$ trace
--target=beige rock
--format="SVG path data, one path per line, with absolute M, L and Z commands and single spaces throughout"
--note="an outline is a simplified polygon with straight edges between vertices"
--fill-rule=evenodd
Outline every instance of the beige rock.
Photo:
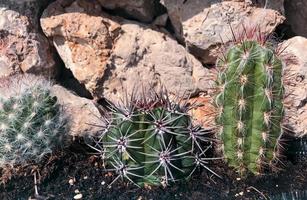
M 86 88 L 95 96 L 102 96 L 101 86 L 98 82 L 102 81 L 105 73 L 107 61 L 113 47 L 114 39 L 120 28 L 119 24 L 103 16 L 100 5 L 97 3 L 92 3 L 78 0 L 69 5 L 64 1 L 59 1 L 52 3 L 44 13 L 41 19 L 41 26 L 46 35 L 51 38 L 60 56 L 65 63 L 66 67 L 70 69 L 75 77 L 81 84 L 85 84 Z
M 140 91 L 142 87 L 152 87 L 157 90 L 164 85 L 169 92 L 180 96 L 185 94 L 194 94 L 200 91 L 206 91 L 209 87 L 207 78 L 208 70 L 202 66 L 200 62 L 196 60 L 193 56 L 186 52 L 184 48 L 167 35 L 150 29 L 147 27 L 136 24 L 124 24 L 122 27 L 123 32 L 117 40 L 110 58 L 110 76 L 105 78 L 104 89 L 105 96 L 110 99 L 115 100 L 122 97 L 126 90 L 130 94 L 136 85 L 136 89 Z
M 307 14 L 307 1 L 305 0 L 285 0 L 285 8 L 286 24 L 288 24 L 291 26 L 291 30 L 296 34 L 302 36 L 307 37 L 307 29 L 306 25 L 307 17 L 306 12 Z
M 284 15 L 285 13 L 284 4 L 284 0 L 253 0 L 254 4 L 259 6 L 260 7 L 267 9 L 272 9 L 277 11 Z
M 131 0 L 127 1 L 119 0 L 98 0 L 103 7 L 112 10 L 116 11 L 122 14 L 142 22 L 151 22 L 157 13 L 157 6 L 154 0 Z
M 219 53 L 221 43 L 229 43 L 233 40 L 231 28 L 236 31 L 242 29 L 242 25 L 249 26 L 258 26 L 263 34 L 267 35 L 271 33 L 277 26 L 283 22 L 284 18 L 281 14 L 276 11 L 269 9 L 265 9 L 252 6 L 250 3 L 242 2 L 224 1 L 226 2 L 217 3 L 213 0 L 204 1 L 198 0 L 187 1 L 177 0 L 175 1 L 166 1 L 162 2 L 166 6 L 170 18 L 174 26 L 175 31 L 178 37 L 184 40 L 191 53 L 204 63 L 215 63 L 216 58 Z
M 248 4 L 252 5 L 266 9 L 272 9 L 277 11 L 284 15 L 284 0 L 222 0 L 225 1 L 242 2 L 248 3 Z
M 198 96 L 200 97 L 191 98 L 189 101 L 194 108 L 190 110 L 190 113 L 192 117 L 195 122 L 193 123 L 200 125 L 204 128 L 210 130 L 211 130 L 216 128 L 215 117 L 216 119 L 216 114 L 217 112 L 215 107 L 214 106 L 212 97 L 208 96 Z
M 295 61 L 285 67 L 285 92 L 287 95 L 285 99 L 285 113 L 287 121 L 287 125 L 290 126 L 294 133 L 299 136 L 307 135 L 307 56 L 306 58 L 307 50 L 307 38 L 297 36 L 288 40 L 281 44 L 281 49 L 285 48 L 283 55 L 286 55 L 287 59 L 291 55 L 296 56 L 291 59 Z
M 39 32 L 39 28 L 37 24 L 38 14 L 41 4 L 33 1 L 21 1 L 17 4 L 10 1 L 0 1 L 0 72 L 0 76 L 6 76 L 23 71 L 42 75 L 55 76 L 56 69 L 55 66 L 55 62 L 53 58 L 53 53 L 49 47 L 48 40 Z
M 70 68 L 75 77 L 80 83 L 84 83 L 86 87 L 94 97 L 99 98 L 105 97 L 110 100 L 117 101 L 123 97 L 125 93 L 131 93 L 134 87 L 138 92 L 143 87 L 153 87 L 159 89 L 163 84 L 171 93 L 182 94 L 185 92 L 194 94 L 200 91 L 204 91 L 208 89 L 207 70 L 190 54 L 169 35 L 153 30 L 146 26 L 141 25 L 134 22 L 111 18 L 102 12 L 96 2 L 87 2 L 83 0 L 78 0 L 70 4 L 65 4 L 61 1 L 57 1 L 49 6 L 45 11 L 41 20 L 42 27 L 47 36 L 51 38 L 67 68 Z
M 57 97 L 58 101 L 64 107 L 65 111 L 69 117 L 70 123 L 70 135 L 75 136 L 93 135 L 102 129 L 99 126 L 103 125 L 101 119 L 101 115 L 98 109 L 92 101 L 88 99 L 80 97 L 74 94 L 68 90 L 63 87 L 58 85 L 54 85 L 51 89 L 52 94 Z

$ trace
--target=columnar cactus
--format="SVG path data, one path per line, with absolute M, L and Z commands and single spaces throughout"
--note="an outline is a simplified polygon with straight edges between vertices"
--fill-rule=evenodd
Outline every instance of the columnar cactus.
M 167 184 L 182 179 L 189 178 L 196 168 L 201 166 L 214 173 L 207 167 L 207 163 L 214 158 L 208 158 L 206 154 L 212 143 L 207 132 L 197 126 L 193 126 L 189 115 L 186 113 L 187 105 L 171 104 L 168 98 L 163 98 L 163 94 L 155 98 L 138 100 L 133 99 L 127 104 L 117 106 L 110 104 L 110 116 L 105 118 L 106 126 L 98 136 L 94 139 L 95 145 L 91 147 L 99 152 L 105 160 L 111 171 L 115 171 L 118 175 L 116 179 L 111 184 L 119 178 L 124 178 L 139 186 Z
M 283 130 L 281 125 L 283 118 L 283 100 L 284 94 L 282 76 L 282 62 L 275 53 L 275 52 L 265 45 L 255 40 L 243 40 L 229 49 L 223 59 L 219 59 L 217 66 L 219 71 L 217 83 L 219 90 L 218 94 L 215 98 L 218 112 L 217 121 L 219 129 L 218 134 L 223 144 L 221 148 L 229 165 L 237 169 L 242 176 L 249 172 L 255 174 L 259 174 L 268 166 L 273 166 L 279 159 L 281 153 L 280 140 Z
M 20 75 L 5 79 L 1 79 L 0 82 L 0 161 L 0 167 L 4 167 L 7 165 L 21 165 L 29 163 L 38 163 L 46 154 L 50 153 L 58 146 L 62 144 L 62 140 L 64 136 L 66 127 L 66 121 L 61 108 L 59 104 L 57 104 L 57 98 L 50 94 L 50 83 L 44 80 L 40 77 L 36 77 L 29 75 Z

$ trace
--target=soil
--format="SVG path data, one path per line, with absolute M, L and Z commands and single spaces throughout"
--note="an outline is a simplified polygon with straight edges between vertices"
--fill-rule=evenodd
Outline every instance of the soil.
M 279 194 L 283 192 L 298 190 L 307 190 L 307 161 L 303 161 L 295 163 L 289 160 L 284 161 L 284 169 L 278 173 L 259 177 L 250 177 L 245 180 L 240 180 L 235 172 L 227 167 L 222 161 L 218 161 L 212 164 L 211 169 L 223 177 L 221 179 L 205 171 L 195 173 L 195 174 L 189 182 L 181 183 L 165 188 L 160 187 L 141 189 L 133 185 L 119 181 L 108 187 L 114 177 L 111 173 L 106 173 L 100 165 L 100 161 L 98 157 L 87 153 L 83 146 L 76 144 L 69 149 L 67 149 L 65 154 L 58 157 L 44 166 L 45 170 L 40 173 L 44 177 L 40 184 L 37 185 L 39 196 L 35 196 L 34 183 L 33 175 L 29 173 L 24 176 L 13 177 L 7 184 L 0 186 L 0 200 L 14 200 L 33 199 L 41 200 L 50 199 L 73 199 L 78 194 L 82 194 L 83 199 L 93 200 L 98 199 L 118 199 L 122 200 L 135 199 L 140 200 L 151 199 L 155 200 L 186 199 L 190 200 L 209 199 L 221 200 L 226 199 L 269 199 L 269 196 Z

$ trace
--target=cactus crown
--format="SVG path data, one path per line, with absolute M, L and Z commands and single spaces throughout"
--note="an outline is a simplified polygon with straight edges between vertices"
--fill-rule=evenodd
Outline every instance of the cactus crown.
M 206 157 L 207 150 L 211 147 L 212 143 L 208 136 L 209 133 L 197 126 L 193 126 L 190 117 L 186 112 L 188 105 L 181 106 L 170 101 L 167 95 L 163 94 L 156 94 L 148 98 L 143 97 L 140 99 L 133 98 L 125 105 L 116 105 L 110 104 L 110 115 L 105 117 L 106 125 L 102 132 L 94 139 L 95 145 L 91 147 L 98 151 L 104 158 L 111 171 L 115 171 L 118 175 L 116 179 L 111 184 L 116 180 L 120 178 L 126 179 L 139 186 L 167 184 L 176 181 L 180 179 L 189 178 L 196 168 L 202 166 L 212 172 L 207 166 L 208 161 L 214 159 Z
M 241 175 L 245 175 L 248 171 L 254 174 L 259 174 L 268 166 L 274 166 L 281 154 L 280 139 L 283 132 L 281 124 L 283 119 L 283 99 L 284 93 L 282 77 L 282 62 L 271 48 L 264 43 L 254 40 L 245 39 L 237 43 L 228 50 L 223 59 L 218 60 L 217 65 L 219 72 L 217 80 L 219 91 L 216 97 L 216 104 L 218 111 L 217 122 L 219 129 L 218 134 L 223 144 L 221 148 L 229 165 L 236 168 Z
M 39 162 L 45 155 L 49 153 L 62 143 L 62 140 L 65 133 L 66 123 L 61 107 L 57 103 L 57 99 L 50 94 L 50 83 L 49 83 L 41 78 L 28 75 L 22 76 L 14 76 L 10 78 L 1 80 L 0 91 L 1 95 L 0 102 L 1 107 L 0 110 L 0 166 L 23 164 L 30 162 Z

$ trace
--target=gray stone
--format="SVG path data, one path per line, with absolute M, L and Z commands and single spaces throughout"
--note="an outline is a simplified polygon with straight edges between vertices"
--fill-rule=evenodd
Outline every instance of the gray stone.
M 307 37 L 307 26 L 306 28 L 307 17 L 306 12 L 307 14 L 307 1 L 305 0 L 285 0 L 285 8 L 286 24 L 290 25 L 291 26 L 291 30 L 297 35 Z
M 274 10 L 261 8 L 253 6 L 252 3 L 228 1 L 217 3 L 217 0 L 205 0 L 207 1 L 197 0 L 186 1 L 180 0 L 170 1 L 164 0 L 162 2 L 166 7 L 178 38 L 185 42 L 191 53 L 204 63 L 207 64 L 211 64 L 215 63 L 216 59 L 220 52 L 220 47 L 222 43 L 228 43 L 233 41 L 231 26 L 234 31 L 242 30 L 242 25 L 249 27 L 259 27 L 260 31 L 265 35 L 269 35 L 277 26 L 283 22 L 284 18 L 280 13 Z
M 80 97 L 68 90 L 63 87 L 58 85 L 54 85 L 51 89 L 51 93 L 57 97 L 59 104 L 63 106 L 64 110 L 67 115 L 69 119 L 69 134 L 72 136 L 79 136 L 91 135 L 95 134 L 99 131 L 101 131 L 101 126 L 104 125 L 101 119 L 101 115 L 98 109 L 93 101 L 85 98 Z
M 137 20 L 143 22 L 151 22 L 157 14 L 157 5 L 155 0 L 128 0 L 130 1 L 124 0 L 98 0 L 102 6 L 102 7 L 115 11 L 117 11 L 117 13 L 122 13 L 126 16 Z

